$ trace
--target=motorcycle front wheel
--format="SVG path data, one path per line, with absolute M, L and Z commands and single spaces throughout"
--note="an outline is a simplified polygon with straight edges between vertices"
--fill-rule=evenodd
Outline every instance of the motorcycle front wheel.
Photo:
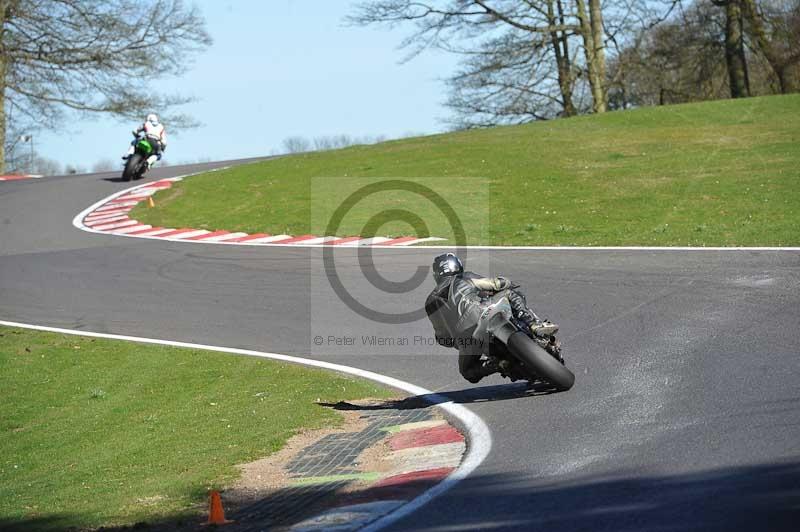
M 575 377 L 573 373 L 523 332 L 518 331 L 510 336 L 507 343 L 508 348 L 523 364 L 526 368 L 538 377 L 554 386 L 561 391 L 569 390 L 574 385 Z
M 142 157 L 139 153 L 135 153 L 127 159 L 123 172 L 122 177 L 124 181 L 130 181 L 138 177 L 138 172 L 140 167 L 142 163 Z

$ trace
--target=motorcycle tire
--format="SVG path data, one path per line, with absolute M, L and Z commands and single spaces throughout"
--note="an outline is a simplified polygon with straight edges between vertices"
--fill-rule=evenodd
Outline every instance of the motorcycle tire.
M 538 377 L 554 386 L 560 391 L 567 391 L 574 385 L 575 375 L 559 361 L 542 348 L 523 332 L 517 331 L 509 337 L 507 344 L 508 349 L 521 361 L 526 368 Z
M 138 178 L 139 169 L 142 163 L 142 157 L 139 153 L 135 153 L 127 159 L 123 172 L 122 177 L 124 181 L 130 181 L 134 179 Z

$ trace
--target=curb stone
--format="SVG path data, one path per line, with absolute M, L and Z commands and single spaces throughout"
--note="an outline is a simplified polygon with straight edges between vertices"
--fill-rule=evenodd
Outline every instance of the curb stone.
M 171 188 L 173 183 L 182 180 L 181 176 L 136 186 L 110 196 L 94 205 L 76 218 L 76 224 L 79 228 L 93 232 L 131 237 L 212 244 L 309 247 L 363 247 L 378 246 L 405 247 L 427 242 L 442 241 L 446 239 L 435 237 L 418 238 L 414 237 L 372 237 L 350 236 L 345 237 L 308 235 L 294 236 L 285 234 L 273 235 L 262 233 L 252 234 L 222 230 L 211 231 L 206 229 L 155 227 L 130 218 L 127 214 L 140 203 L 149 201 L 157 192 Z

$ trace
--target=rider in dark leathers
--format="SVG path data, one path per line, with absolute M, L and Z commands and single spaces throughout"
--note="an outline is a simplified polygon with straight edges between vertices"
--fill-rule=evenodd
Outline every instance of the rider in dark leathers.
M 463 377 L 472 383 L 476 383 L 486 376 L 496 372 L 499 368 L 491 362 L 480 360 L 484 350 L 479 341 L 472 339 L 472 333 L 477 325 L 487 297 L 505 291 L 515 317 L 529 326 L 535 332 L 539 327 L 552 329 L 558 327 L 547 322 L 542 322 L 532 310 L 528 308 L 525 296 L 518 290 L 518 286 L 503 277 L 487 278 L 472 272 L 465 272 L 459 258 L 451 253 L 435 257 L 432 267 L 434 278 L 437 284 L 426 300 L 426 311 L 433 326 L 437 342 L 442 346 L 458 348 L 459 352 L 459 370 Z

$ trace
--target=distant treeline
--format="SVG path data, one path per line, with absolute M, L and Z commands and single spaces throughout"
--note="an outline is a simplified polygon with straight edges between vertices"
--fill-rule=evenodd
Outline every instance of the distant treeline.
M 339 135 L 315 137 L 311 139 L 301 136 L 295 136 L 287 137 L 282 143 L 282 150 L 274 153 L 300 153 L 312 151 L 322 151 L 345 148 L 350 146 L 374 144 L 387 141 L 390 138 L 384 135 L 370 136 L 358 136 L 354 137 L 346 134 L 339 134 Z M 406 133 L 403 137 L 416 136 L 420 133 Z

